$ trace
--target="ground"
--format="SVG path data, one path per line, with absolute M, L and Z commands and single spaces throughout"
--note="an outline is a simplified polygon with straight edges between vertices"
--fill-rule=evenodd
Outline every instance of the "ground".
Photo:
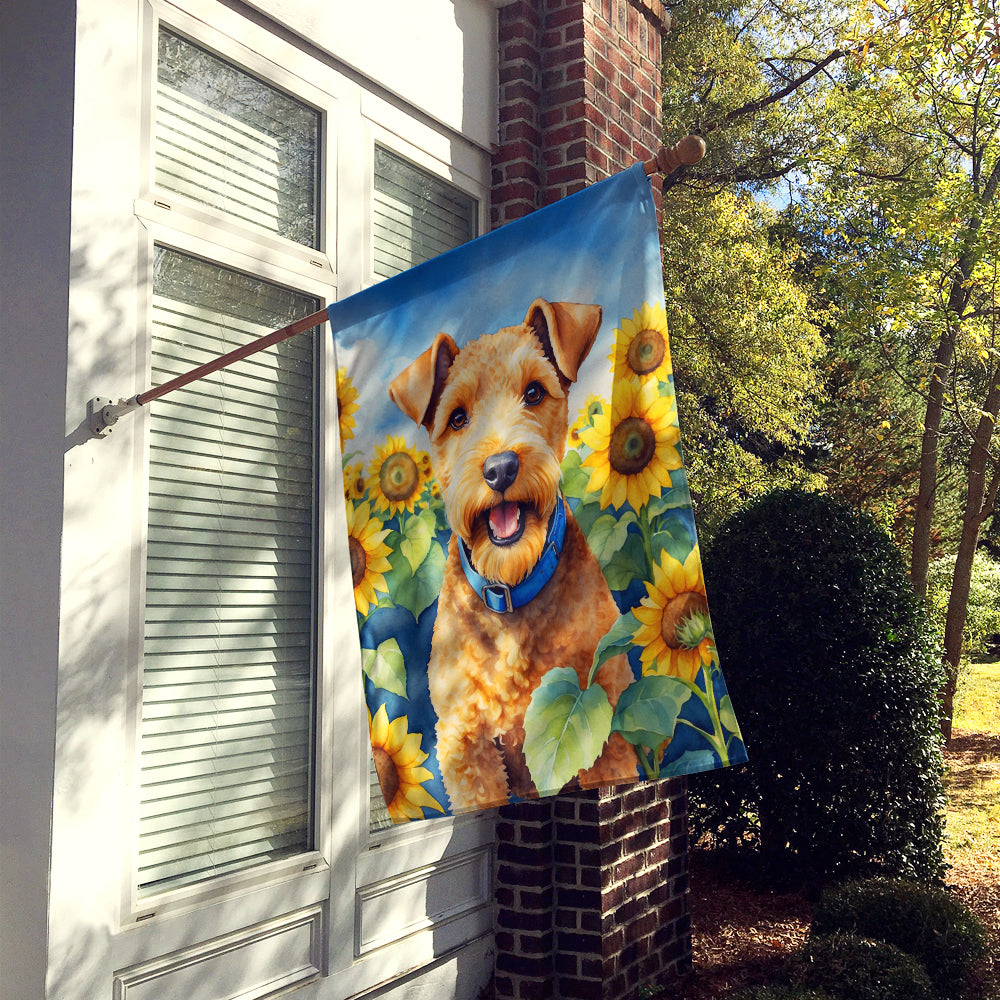
M 748 886 L 727 870 L 713 851 L 695 850 L 690 853 L 693 972 L 663 992 L 657 1000 L 725 1000 L 744 987 L 772 981 L 789 953 L 805 941 L 811 921 L 810 891 L 771 892 Z M 990 838 L 1000 825 L 1000 800 L 996 793 L 1000 780 L 1000 736 L 956 730 L 945 752 L 949 774 L 948 859 L 951 866 L 945 883 L 980 917 L 991 935 L 991 953 L 969 991 L 970 1000 L 1000 1000 L 1000 855 Z M 956 813 L 955 804 L 957 800 L 974 805 L 978 822 L 991 829 L 985 841 L 980 830 L 966 828 L 967 816 Z

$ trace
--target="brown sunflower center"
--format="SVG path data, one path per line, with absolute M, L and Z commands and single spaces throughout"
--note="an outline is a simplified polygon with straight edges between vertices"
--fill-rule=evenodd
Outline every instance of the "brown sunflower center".
M 420 476 L 418 466 L 411 456 L 403 452 L 395 452 L 385 459 L 380 468 L 380 485 L 383 495 L 392 502 L 399 502 L 408 500 L 415 492 L 420 481 Z
M 621 421 L 615 428 L 611 436 L 609 451 L 609 463 L 620 475 L 633 475 L 639 473 L 648 465 L 656 450 L 656 443 L 654 431 L 645 420 L 638 417 L 628 417 Z
M 365 549 L 361 542 L 353 536 L 349 536 L 349 550 L 351 566 L 353 586 L 356 588 L 364 579 L 367 567 L 367 554 Z
M 397 767 L 389 753 L 383 747 L 373 747 L 373 753 L 374 761 L 380 785 L 386 804 L 391 804 L 399 789 L 400 783 Z
M 661 621 L 661 631 L 662 637 L 667 646 L 672 649 L 684 648 L 677 635 L 679 628 L 684 621 L 697 613 L 704 615 L 708 615 L 708 605 L 705 596 L 696 592 L 684 592 L 669 600 L 664 609 Z
M 629 366 L 637 375 L 644 375 L 656 370 L 663 361 L 665 354 L 665 342 L 661 332 L 654 329 L 644 329 L 633 338 L 628 347 L 627 356 Z

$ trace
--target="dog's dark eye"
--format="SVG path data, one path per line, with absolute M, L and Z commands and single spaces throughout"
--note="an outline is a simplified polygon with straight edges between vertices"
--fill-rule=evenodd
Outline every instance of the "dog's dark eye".
M 523 395 L 524 402 L 530 406 L 538 405 L 544 399 L 547 394 L 545 388 L 537 381 L 532 381 L 526 388 Z
M 453 430 L 458 430 L 465 426 L 468 422 L 468 416 L 466 412 L 463 408 L 459 407 L 452 411 L 449 417 L 448 422 L 449 427 Z

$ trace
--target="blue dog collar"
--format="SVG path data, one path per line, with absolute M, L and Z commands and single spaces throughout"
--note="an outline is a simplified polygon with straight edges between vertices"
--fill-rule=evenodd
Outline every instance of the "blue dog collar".
M 492 582 L 479 574 L 472 566 L 467 555 L 465 544 L 460 540 L 458 545 L 462 566 L 470 586 L 479 595 L 490 610 L 499 613 L 509 613 L 527 604 L 538 595 L 554 574 L 565 538 L 566 520 L 565 502 L 560 494 L 548 526 L 545 544 L 541 557 L 527 577 L 514 587 L 501 583 Z

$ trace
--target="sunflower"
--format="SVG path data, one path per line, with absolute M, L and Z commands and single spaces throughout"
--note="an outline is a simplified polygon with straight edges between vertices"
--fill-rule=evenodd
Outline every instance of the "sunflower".
M 665 381 L 672 372 L 666 317 L 662 303 L 644 304 L 640 310 L 634 310 L 633 319 L 623 319 L 621 329 L 615 331 L 615 344 L 609 357 L 617 377 L 635 376 L 641 380 L 650 379 Z
M 339 431 L 342 453 L 344 449 L 344 442 L 352 438 L 355 425 L 353 414 L 359 409 L 359 405 L 356 401 L 359 394 L 350 377 L 344 369 L 337 368 L 337 407 L 339 423 Z
M 672 395 L 661 395 L 656 381 L 638 382 L 627 378 L 617 382 L 613 390 L 611 405 L 595 417 L 593 426 L 582 431 L 580 438 L 593 451 L 580 465 L 591 469 L 588 491 L 601 490 L 601 506 L 619 508 L 626 502 L 637 512 L 649 499 L 671 485 L 670 471 L 680 469 L 683 463 L 677 446 L 680 438 L 675 399 Z
M 675 676 L 690 682 L 694 681 L 703 664 L 710 664 L 716 655 L 698 546 L 695 546 L 683 564 L 663 550 L 659 565 L 654 565 L 654 580 L 646 583 L 647 596 L 633 612 L 640 623 L 634 634 L 634 643 L 642 647 L 640 657 L 644 675 L 657 674 Z
M 591 426 L 596 416 L 604 412 L 606 404 L 602 398 L 595 394 L 589 394 L 586 399 L 584 405 L 581 409 L 576 420 L 569 429 L 568 434 L 569 447 L 577 447 L 581 442 L 580 434 L 587 427 Z
M 391 549 L 383 541 L 389 533 L 378 519 L 371 517 L 370 505 L 366 502 L 358 504 L 348 501 L 346 507 L 349 551 L 356 608 L 359 614 L 366 614 L 371 606 L 377 602 L 377 591 L 389 593 L 384 574 L 391 566 L 387 557 Z
M 431 463 L 426 453 L 408 446 L 402 437 L 389 437 L 384 446 L 376 448 L 376 457 L 369 466 L 368 487 L 377 510 L 389 512 L 390 516 L 405 510 L 412 512 L 416 501 L 431 473 Z
M 402 715 L 389 723 L 386 707 L 383 703 L 373 717 L 369 710 L 369 728 L 374 761 L 380 784 L 390 817 L 395 823 L 424 818 L 423 807 L 435 809 L 443 813 L 445 808 L 421 786 L 433 777 L 433 773 L 422 765 L 428 755 L 421 750 L 421 733 L 408 733 L 408 718 Z
M 359 462 L 352 465 L 346 466 L 343 471 L 345 496 L 347 500 L 356 501 L 364 500 L 366 484 L 363 462 Z

